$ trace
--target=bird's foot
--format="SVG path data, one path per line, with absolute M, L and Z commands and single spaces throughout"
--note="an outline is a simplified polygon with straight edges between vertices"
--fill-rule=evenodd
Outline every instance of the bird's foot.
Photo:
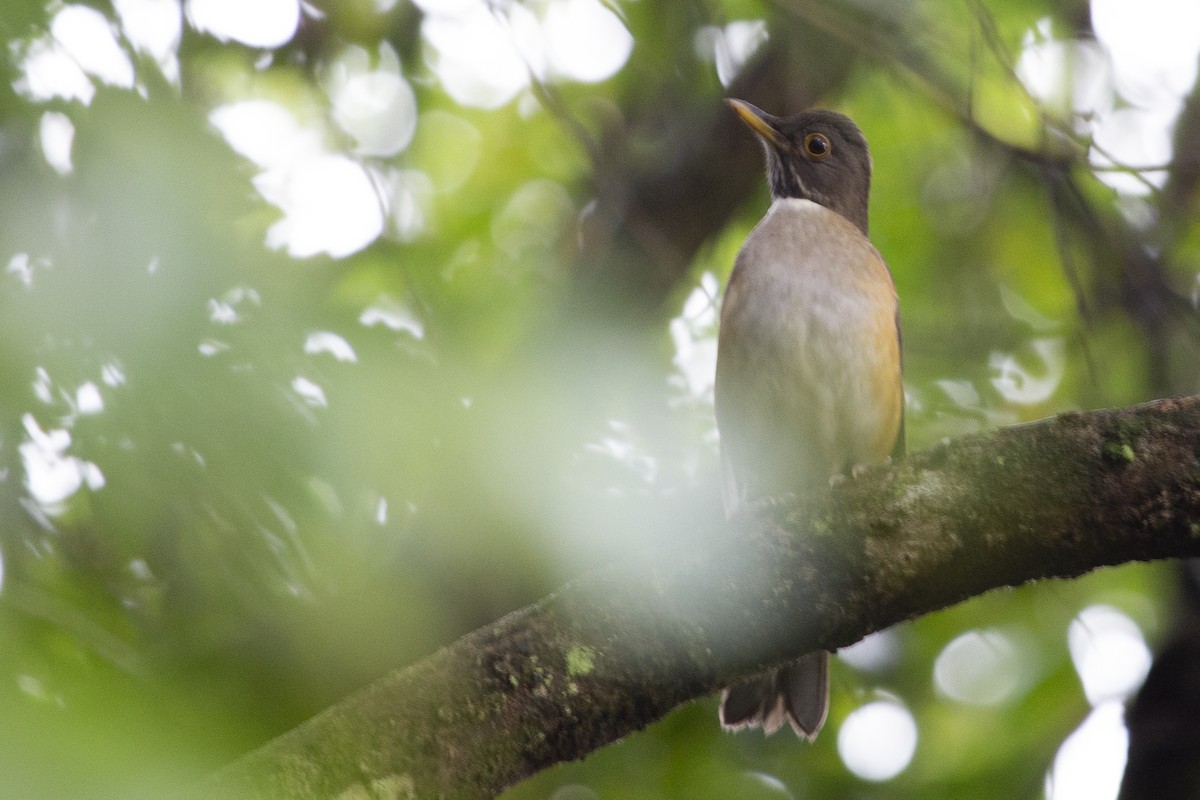
M 849 473 L 849 478 L 855 480 L 859 479 L 873 466 L 886 466 L 892 464 L 892 459 L 890 455 L 875 464 L 855 464 L 851 466 Z M 839 473 L 832 476 L 829 480 L 829 486 L 832 488 L 847 480 L 847 475 Z

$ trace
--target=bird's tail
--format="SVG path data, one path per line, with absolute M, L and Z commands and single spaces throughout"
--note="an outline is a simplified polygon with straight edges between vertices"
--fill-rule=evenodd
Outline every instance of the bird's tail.
M 810 741 L 814 739 L 824 723 L 828 709 L 828 670 L 829 654 L 823 650 L 806 655 L 792 663 L 756 676 L 744 682 L 727 688 L 723 691 L 718 715 L 722 727 L 729 730 L 762 727 L 766 735 L 774 734 L 787 720 L 797 735 Z

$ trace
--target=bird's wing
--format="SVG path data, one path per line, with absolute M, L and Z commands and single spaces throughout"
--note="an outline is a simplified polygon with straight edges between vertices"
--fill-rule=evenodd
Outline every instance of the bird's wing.
M 900 353 L 900 420 L 896 440 L 890 455 L 894 458 L 899 458 L 905 455 L 906 447 L 905 405 L 903 383 L 903 339 L 898 302 L 897 304 L 895 320 L 897 343 Z

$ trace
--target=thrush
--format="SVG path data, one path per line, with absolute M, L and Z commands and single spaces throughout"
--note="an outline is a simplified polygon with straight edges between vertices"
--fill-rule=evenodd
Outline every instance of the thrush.
M 849 117 L 829 110 L 811 110 L 780 119 L 738 99 L 726 101 L 763 143 L 772 204 L 739 251 L 723 298 L 720 320 L 714 406 L 720 437 L 723 495 L 727 517 L 751 500 L 792 493 L 802 497 L 827 486 L 832 477 L 849 473 L 903 452 L 903 399 L 898 301 L 888 266 L 868 238 L 868 203 L 872 162 L 865 136 Z M 828 711 L 828 653 L 819 651 L 723 690 L 718 718 L 725 729 L 762 727 L 769 736 L 788 721 L 797 735 L 812 740 L 822 727 Z

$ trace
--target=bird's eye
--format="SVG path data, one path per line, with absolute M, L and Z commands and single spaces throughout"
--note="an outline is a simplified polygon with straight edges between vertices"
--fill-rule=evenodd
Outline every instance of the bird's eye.
M 828 137 L 821 133 L 810 133 L 803 139 L 803 145 L 804 149 L 809 156 L 815 159 L 825 159 L 830 153 L 832 148 Z

